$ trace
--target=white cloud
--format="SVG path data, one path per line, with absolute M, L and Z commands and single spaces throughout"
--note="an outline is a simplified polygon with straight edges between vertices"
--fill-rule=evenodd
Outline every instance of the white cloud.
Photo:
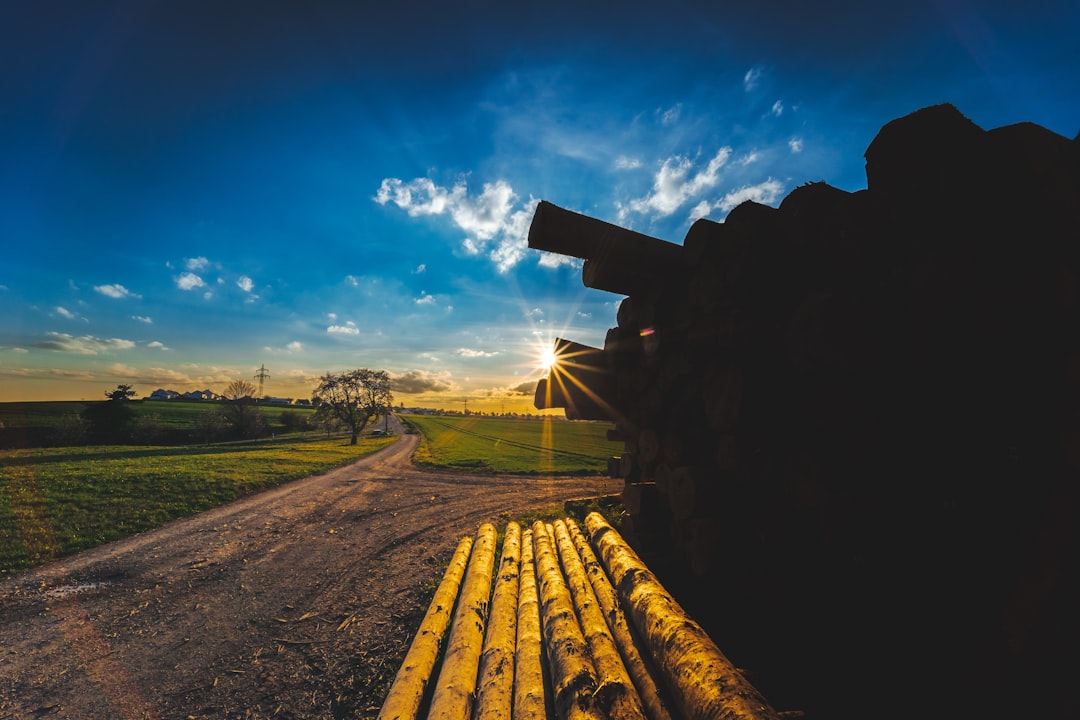
M 359 335 L 360 331 L 359 330 L 353 321 L 348 321 L 343 325 L 332 325 L 327 328 L 327 333 L 333 334 L 354 335 Z
M 214 293 L 211 291 L 206 291 L 203 295 L 204 300 L 210 301 L 214 296 Z
M 683 156 L 674 156 L 665 160 L 654 178 L 652 192 L 644 197 L 633 200 L 619 213 L 624 216 L 628 210 L 639 213 L 654 212 L 661 216 L 670 215 L 687 202 L 718 184 L 720 169 L 727 163 L 732 151 L 731 147 L 722 147 L 703 169 L 694 173 L 694 162 Z
M 250 293 L 254 286 L 254 282 L 250 277 L 246 276 L 241 276 L 236 283 L 239 288 L 246 292 Z
M 660 120 L 661 125 L 665 126 L 669 126 L 677 122 L 680 116 L 682 108 L 682 103 L 678 103 L 667 109 L 657 108 L 656 113 Z
M 804 145 L 804 141 L 800 138 L 794 137 L 796 138 L 791 138 L 788 142 L 789 147 L 792 153 L 798 153 L 802 152 Z
M 779 118 L 783 113 L 784 109 L 782 101 L 778 99 L 773 105 L 771 109 L 772 114 Z
M 59 315 L 66 319 L 73 320 L 79 317 L 74 313 L 68 310 L 62 306 L 57 306 L 54 310 L 55 314 Z
M 302 350 L 303 346 L 301 342 L 297 341 L 292 341 L 286 345 L 286 349 L 291 352 L 297 352 Z
M 113 350 L 126 350 L 134 347 L 135 343 L 129 340 L 114 338 L 105 339 L 92 336 L 84 336 L 76 337 L 66 333 L 47 332 L 49 339 L 33 344 L 33 348 L 42 349 L 86 355 L 95 355 Z
M 199 256 L 201 257 L 189 258 L 185 260 L 185 267 L 191 271 L 200 271 L 206 269 L 209 265 L 208 258 Z
M 433 215 L 448 215 L 456 227 L 466 233 L 460 244 L 466 255 L 478 255 L 486 252 L 500 272 L 505 272 L 523 259 L 527 250 L 527 232 L 537 201 L 531 197 L 523 209 L 513 210 L 518 198 L 509 182 L 503 179 L 484 184 L 478 196 L 470 195 L 464 181 L 460 181 L 451 188 L 440 187 L 428 178 L 417 178 L 407 183 L 397 178 L 386 178 L 382 182 L 374 200 L 381 205 L 392 203 L 413 217 Z
M 729 211 L 738 205 L 748 200 L 768 205 L 774 203 L 779 200 L 784 190 L 783 184 L 774 179 L 771 178 L 755 185 L 744 186 L 726 194 L 715 206 L 724 211 Z
M 152 341 L 147 343 L 147 347 L 154 349 L 159 349 L 166 352 L 169 348 L 159 341 Z
M 175 280 L 177 287 L 185 291 L 189 291 L 206 285 L 205 281 L 197 275 L 191 272 L 183 272 Z
M 359 284 L 359 279 L 352 275 L 348 275 L 344 278 L 346 283 L 353 287 L 357 287 Z
M 153 324 L 153 321 L 151 317 L 147 316 L 134 315 L 130 317 L 139 322 L 146 324 Z
M 708 216 L 712 209 L 712 203 L 706 200 L 703 200 L 691 209 L 689 216 L 691 220 L 694 220 Z
M 333 312 L 329 312 L 328 314 L 327 312 L 327 318 L 331 321 L 336 321 L 337 317 L 337 314 Z
M 744 76 L 743 80 L 744 88 L 747 92 L 753 91 L 757 87 L 762 75 L 762 69 L 759 67 L 753 67 L 748 70 Z
M 569 256 L 553 253 L 541 251 L 538 263 L 539 266 L 552 269 L 564 266 L 572 266 L 581 267 L 582 263 L 580 259 Z
M 487 358 L 496 356 L 500 354 L 498 351 L 490 352 L 465 348 L 460 348 L 457 352 L 458 355 L 465 358 Z
M 739 160 L 739 164 L 745 167 L 756 162 L 760 159 L 760 155 L 756 151 L 752 151 Z
M 641 168 L 642 163 L 639 159 L 621 155 L 616 158 L 614 165 L 615 169 L 622 170 L 629 170 Z
M 420 263 L 411 274 L 423 274 L 426 270 L 426 264 Z
M 430 295 L 423 291 L 421 293 L 421 297 L 414 299 L 414 303 L 418 305 L 433 305 L 436 301 L 434 296 Z
M 140 295 L 133 293 L 121 284 L 108 284 L 93 287 L 95 291 L 105 296 L 117 299 L 130 298 L 128 297 L 137 298 L 141 297 Z

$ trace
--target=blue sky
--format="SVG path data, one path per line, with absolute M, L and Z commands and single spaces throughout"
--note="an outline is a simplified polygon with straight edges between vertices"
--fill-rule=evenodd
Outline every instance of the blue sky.
M 364 367 L 389 370 L 404 404 L 492 410 L 529 410 L 541 352 L 556 335 L 600 347 L 622 297 L 582 288 L 579 263 L 527 249 L 524 238 L 536 203 L 541 199 L 677 243 L 698 216 L 720 220 L 742 199 L 777 204 L 795 186 L 820 179 L 850 191 L 865 187 L 863 152 L 883 123 L 927 105 L 949 101 L 984 129 L 1029 120 L 1071 138 L 1080 130 L 1080 5 L 1076 2 L 722 2 L 381 3 L 307 2 L 39 2 L 0 5 L 0 400 L 98 399 L 121 382 L 145 395 L 157 388 L 218 390 L 267 366 L 266 394 L 307 398 L 321 373 Z

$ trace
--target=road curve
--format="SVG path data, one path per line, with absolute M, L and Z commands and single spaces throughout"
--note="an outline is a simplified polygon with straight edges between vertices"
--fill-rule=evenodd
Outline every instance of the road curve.
M 473 534 L 481 521 L 503 522 L 522 511 L 585 496 L 618 492 L 622 482 L 601 478 L 514 477 L 421 471 L 410 464 L 419 437 L 406 435 L 388 448 L 343 468 L 295 481 L 139 535 L 98 547 L 0 581 L 0 718 L 314 718 L 371 716 L 423 612 L 423 595 L 438 579 L 440 562 L 449 558 L 461 536 Z

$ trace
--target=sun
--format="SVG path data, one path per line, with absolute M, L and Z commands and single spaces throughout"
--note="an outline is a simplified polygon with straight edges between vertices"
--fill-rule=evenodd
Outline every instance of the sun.
M 553 349 L 549 347 L 542 352 L 540 357 L 539 366 L 545 371 L 550 371 L 552 367 L 556 364 L 557 359 Z

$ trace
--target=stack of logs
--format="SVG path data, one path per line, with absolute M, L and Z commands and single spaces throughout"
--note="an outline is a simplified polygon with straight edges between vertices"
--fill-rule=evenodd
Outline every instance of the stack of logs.
M 495 562 L 496 529 L 491 523 L 482 524 L 475 538 L 463 537 L 381 707 L 377 720 L 545 720 L 777 720 L 781 717 L 731 663 L 702 628 L 679 605 L 617 531 L 597 512 L 587 515 L 584 532 L 571 517 L 548 523 L 537 521 L 523 531 L 515 521 L 506 526 L 499 563 Z
M 558 339 L 558 363 L 536 389 L 537 408 L 565 408 L 567 418 L 612 420 L 625 453 L 609 462 L 613 476 L 622 477 L 630 532 L 643 547 L 661 552 L 703 586 L 723 577 L 711 605 L 744 620 L 730 631 L 810 687 L 820 683 L 830 661 L 856 661 L 866 694 L 887 693 L 894 676 L 918 657 L 925 686 L 943 689 L 947 709 L 971 717 L 978 708 L 1080 717 L 1079 662 L 1056 659 L 1080 638 L 1072 611 L 1080 597 L 1080 141 L 1070 140 L 1035 124 L 1022 123 L 985 131 L 948 104 L 923 109 L 884 125 L 866 152 L 867 189 L 850 193 L 817 181 L 794 189 L 776 208 L 746 201 L 720 222 L 697 220 L 680 246 L 540 202 L 530 229 L 529 247 L 582 258 L 584 285 L 626 296 L 601 349 Z M 847 704 L 818 696 L 830 716 L 841 716 Z

